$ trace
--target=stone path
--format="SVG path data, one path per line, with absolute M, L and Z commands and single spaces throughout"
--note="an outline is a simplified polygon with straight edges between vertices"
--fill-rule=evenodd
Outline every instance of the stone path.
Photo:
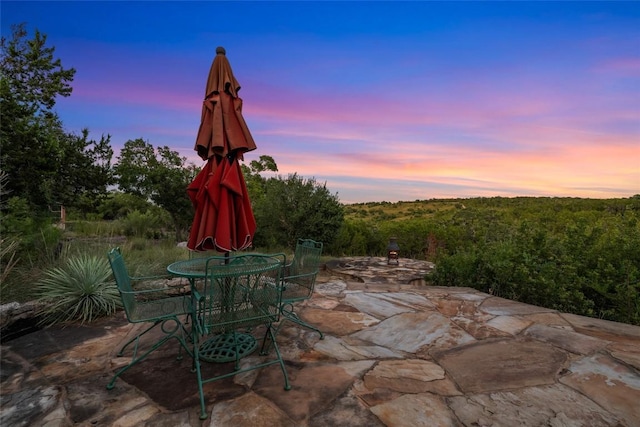
M 640 426 L 640 327 L 577 316 L 494 297 L 468 288 L 429 287 L 421 285 L 421 276 L 432 267 L 430 263 L 401 259 L 399 266 L 387 266 L 385 258 L 342 258 L 329 263 L 319 278 L 314 298 L 299 306 L 300 315 L 327 333 L 324 341 L 315 333 L 287 323 L 278 337 L 293 389 L 285 393 L 280 370 L 274 366 L 207 385 L 209 420 L 200 421 L 197 387 L 188 360 L 176 361 L 177 349 L 173 344 L 135 367 L 117 381 L 114 390 L 104 388 L 116 368 L 126 363 L 126 358 L 114 355 L 124 341 L 139 328 L 128 324 L 121 315 L 90 326 L 39 331 L 8 342 L 2 348 L 0 426 L 252 426 L 580 426 Z M 211 365 L 210 370 L 225 370 L 227 365 Z M 260 357 L 252 354 L 246 363 Z

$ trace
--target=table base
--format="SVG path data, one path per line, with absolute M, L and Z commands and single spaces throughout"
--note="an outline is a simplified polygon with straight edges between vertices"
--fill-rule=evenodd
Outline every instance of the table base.
M 250 354 L 257 348 L 257 340 L 252 335 L 244 333 L 228 334 L 217 335 L 207 340 L 200 346 L 199 353 L 200 359 L 209 362 L 220 363 L 234 361 Z

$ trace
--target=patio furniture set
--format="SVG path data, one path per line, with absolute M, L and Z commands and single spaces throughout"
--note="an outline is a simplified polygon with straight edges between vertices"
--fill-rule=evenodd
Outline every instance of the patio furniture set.
M 178 358 L 182 358 L 185 351 L 192 359 L 192 371 L 197 377 L 202 419 L 207 419 L 204 384 L 270 365 L 279 365 L 282 371 L 285 391 L 290 388 L 285 364 L 279 351 L 276 339 L 279 330 L 286 319 L 318 332 L 323 337 L 322 331 L 298 318 L 293 304 L 311 297 L 319 269 L 323 243 L 307 239 L 298 239 L 293 258 L 288 262 L 285 254 L 266 254 L 246 253 L 222 256 L 194 257 L 173 263 L 166 268 L 169 275 L 189 279 L 188 292 L 174 296 L 167 286 L 157 287 L 158 277 L 131 277 L 128 272 L 120 248 L 114 248 L 107 254 L 129 323 L 149 323 L 148 327 L 124 344 L 117 356 L 124 356 L 126 350 L 132 346 L 131 361 L 116 372 L 106 388 L 113 389 L 117 378 L 129 369 L 146 358 L 155 350 L 173 339 L 179 343 Z M 202 368 L 204 363 L 225 363 L 234 362 L 229 372 L 211 377 L 207 376 Z M 162 331 L 159 338 L 150 346 L 141 343 L 141 337 L 157 327 Z M 240 363 L 241 359 L 255 352 L 260 345 L 260 362 L 246 366 Z

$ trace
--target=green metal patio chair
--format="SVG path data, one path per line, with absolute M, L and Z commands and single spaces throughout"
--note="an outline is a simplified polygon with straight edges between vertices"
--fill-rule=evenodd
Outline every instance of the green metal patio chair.
M 283 317 L 282 321 L 278 327 L 278 330 L 285 320 L 289 320 L 301 326 L 315 331 L 320 334 L 320 339 L 324 338 L 323 333 L 316 327 L 302 320 L 294 310 L 294 303 L 311 298 L 314 290 L 317 275 L 319 271 L 321 255 L 323 248 L 323 244 L 310 239 L 298 239 L 295 250 L 293 260 L 285 266 L 284 270 L 282 300 L 280 310 Z
M 117 355 L 123 356 L 126 348 L 134 343 L 132 358 L 129 364 L 118 370 L 109 383 L 106 389 L 113 389 L 116 379 L 127 370 L 144 359 L 151 353 L 170 340 L 175 339 L 179 342 L 178 359 L 182 359 L 182 348 L 191 353 L 186 341 L 190 336 L 178 316 L 190 316 L 190 298 L 188 294 L 174 295 L 169 292 L 170 288 L 157 285 L 168 276 L 142 277 L 133 277 L 129 276 L 120 248 L 113 248 L 108 253 L 108 257 L 121 298 L 127 319 L 131 323 L 151 323 L 148 327 L 124 344 Z M 164 335 L 139 356 L 138 354 L 141 337 L 159 325 Z
M 289 391 L 290 387 L 284 363 L 275 340 L 273 323 L 278 321 L 281 296 L 281 279 L 282 261 L 277 257 L 260 254 L 245 254 L 227 257 L 210 257 L 207 262 L 207 274 L 202 291 L 194 289 L 192 298 L 194 309 L 193 328 L 193 351 L 195 368 L 197 375 L 201 406 L 201 419 L 206 419 L 207 415 L 203 388 L 204 384 L 241 373 L 279 363 L 284 377 L 284 389 Z M 265 327 L 261 355 L 266 357 L 252 366 L 240 367 L 240 359 L 252 353 L 258 346 L 256 337 L 258 327 Z M 234 362 L 233 371 L 205 379 L 200 365 L 204 362 L 222 363 Z M 266 340 L 273 342 L 275 356 L 267 357 Z

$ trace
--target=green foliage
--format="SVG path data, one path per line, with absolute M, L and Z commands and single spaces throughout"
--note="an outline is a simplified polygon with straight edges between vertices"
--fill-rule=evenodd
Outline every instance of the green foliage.
M 92 321 L 104 316 L 112 315 L 120 305 L 120 298 L 116 285 L 110 280 L 111 269 L 106 258 L 86 255 L 69 258 L 65 266 L 60 268 L 53 268 L 45 272 L 44 277 L 38 282 L 39 300 L 43 305 L 42 314 L 42 323 L 47 325 L 77 321 L 83 323 Z
M 170 240 L 151 240 L 144 238 L 130 238 L 125 243 L 119 245 L 123 252 L 129 273 L 133 276 L 147 276 L 162 275 L 167 273 L 166 267 L 175 261 L 189 258 L 189 251 L 185 248 L 178 247 Z M 211 253 L 203 253 L 208 256 L 214 255 Z
M 255 202 L 265 197 L 266 178 L 260 175 L 265 172 L 277 172 L 278 170 L 275 160 L 271 156 L 263 155 L 259 159 L 251 161 L 249 166 L 241 163 L 241 168 L 251 200 Z
M 102 219 L 109 220 L 113 220 L 123 218 L 133 211 L 138 211 L 145 212 L 152 207 L 150 202 L 144 198 L 136 195 L 117 192 L 110 192 L 107 196 L 100 204 L 97 209 Z
M 389 237 L 397 237 L 401 256 L 422 259 L 427 258 L 436 262 L 436 268 L 428 280 L 435 285 L 472 287 L 494 295 L 567 312 L 640 325 L 640 195 L 626 199 L 522 198 L 482 198 L 459 200 L 437 200 L 391 203 L 370 203 L 345 206 L 346 220 L 334 245 L 327 248 L 338 255 L 385 255 Z
M 1 41 L 0 62 L 0 107 L 2 119 L 0 123 L 0 148 L 2 169 L 10 177 L 6 185 L 7 192 L 26 200 L 30 210 L 40 215 L 60 205 L 70 207 L 82 204 L 84 208 L 90 207 L 92 202 L 106 192 L 107 186 L 113 183 L 110 171 L 111 150 L 108 137 L 98 142 L 90 140 L 85 129 L 80 136 L 66 133 L 57 115 L 53 109 L 57 98 L 70 96 L 72 89 L 70 85 L 75 73 L 75 69 L 64 69 L 59 59 L 54 58 L 55 48 L 46 46 L 47 37 L 36 30 L 34 37 L 28 40 L 24 24 L 12 26 L 12 37 L 9 41 L 3 37 Z
M 638 210 L 618 209 L 621 201 L 539 200 L 533 201 L 513 200 L 519 208 L 515 211 L 508 201 L 502 199 L 503 209 L 468 209 L 452 216 L 450 225 L 458 228 L 458 234 L 448 233 L 455 238 L 447 240 L 447 250 L 442 252 L 436 262 L 436 268 L 431 278 L 434 284 L 468 286 L 503 297 L 567 312 L 629 323 L 640 324 L 640 274 L 640 228 L 638 224 Z
M 123 234 L 122 225 L 119 221 L 107 221 L 97 220 L 81 220 L 67 221 L 66 225 L 65 234 L 77 238 L 95 238 L 119 236 Z
M 18 261 L 16 254 L 18 249 L 19 243 L 16 239 L 6 239 L 2 238 L 0 241 L 0 291 L 4 291 L 7 285 L 7 279 Z
M 356 255 L 370 255 L 379 253 L 380 242 L 375 231 L 365 222 L 360 220 L 358 221 L 345 221 L 340 228 L 333 242 L 327 246 L 327 251 L 333 254 L 341 256 L 358 254 Z
M 114 167 L 118 182 L 119 189 L 125 193 L 134 195 L 144 199 L 150 199 L 153 192 L 154 186 L 151 175 L 152 170 L 157 167 L 158 163 L 154 146 L 140 138 L 135 140 L 129 140 L 124 144 L 117 161 Z
M 25 199 L 18 197 L 11 197 L 6 204 L 5 214 L 3 215 L 0 230 L 3 237 L 20 242 L 16 251 L 16 255 L 20 260 L 20 264 L 15 264 L 18 266 L 23 263 L 32 264 L 41 258 L 51 256 L 51 248 L 56 248 L 61 240 L 62 231 L 52 226 L 50 218 L 35 215 L 29 208 L 28 203 Z
M 28 201 L 21 197 L 11 197 L 6 201 L 4 210 L 4 214 L 0 223 L 0 230 L 3 236 L 12 235 L 18 236 L 22 234 L 31 234 L 36 231 L 36 226 L 38 221 L 29 207 Z
M 23 291 L 28 287 L 23 284 L 32 282 L 25 273 L 38 264 L 38 260 L 50 259 L 55 251 L 59 246 L 61 237 L 61 230 L 54 228 L 51 224 L 49 219 L 36 216 L 29 208 L 27 200 L 19 197 L 12 197 L 8 199 L 0 197 L 3 213 L 0 223 L 0 236 L 2 236 L 0 247 L 0 265 L 1 271 L 0 276 L 2 301 L 9 301 L 20 293 L 29 294 Z
M 60 146 L 57 158 L 51 159 L 58 164 L 58 172 L 56 176 L 56 183 L 52 189 L 52 196 L 55 201 L 69 209 L 75 209 L 80 212 L 95 212 L 97 206 L 106 195 L 109 187 L 115 183 L 111 163 L 113 151 L 110 145 L 110 136 L 102 136 L 100 140 L 96 141 L 89 138 L 89 133 L 87 129 L 83 129 L 80 135 L 66 134 L 60 135 L 59 140 L 63 142 Z
M 12 26 L 12 40 L 7 40 L 3 37 L 1 42 L 2 52 L 1 62 L 2 66 L 2 78 L 11 84 L 9 92 L 2 95 L 8 95 L 18 104 L 25 107 L 30 114 L 44 113 L 51 110 L 55 104 L 57 96 L 70 96 L 72 89 L 69 83 L 73 80 L 75 69 L 63 69 L 59 59 L 54 59 L 55 48 L 46 46 L 47 36 L 36 30 L 33 40 L 26 40 L 27 34 L 24 23 Z
M 165 212 L 157 209 L 153 210 L 148 210 L 144 213 L 136 210 L 130 213 L 124 218 L 120 220 L 120 224 L 125 235 L 131 237 L 140 237 L 156 239 L 162 237 L 162 230 L 165 225 L 170 222 Z
M 66 232 L 61 244 L 48 248 L 37 258 L 31 259 L 31 263 L 27 262 L 22 262 L 13 269 L 7 280 L 2 282 L 2 292 L 0 296 L 2 304 L 13 301 L 25 302 L 40 298 L 39 282 L 45 277 L 48 271 L 56 269 L 65 269 L 70 259 L 77 258 L 77 254 L 82 254 L 88 257 L 95 257 L 106 260 L 106 254 L 110 248 L 117 246 L 122 248 L 127 260 L 127 265 L 132 275 L 141 276 L 161 275 L 166 273 L 166 266 L 176 260 L 188 258 L 188 251 L 184 248 L 178 247 L 173 239 L 126 238 L 118 235 L 108 234 L 108 230 L 99 233 L 100 224 L 95 223 L 91 238 L 81 237 L 72 237 L 76 232 Z M 108 228 L 113 224 L 102 221 L 102 227 Z
M 288 247 L 294 247 L 298 238 L 308 238 L 328 244 L 332 243 L 338 232 L 343 220 L 343 209 L 336 195 L 332 195 L 324 184 L 319 184 L 313 178 L 307 179 L 300 177 L 296 174 L 291 174 L 287 178 L 277 177 L 266 180 L 264 195 L 256 200 L 252 198 L 254 206 L 254 213 L 258 227 L 254 241 L 256 246 L 266 246 L 271 247 L 281 245 Z
M 277 164 L 271 156 L 264 155 L 251 162 L 249 166 L 241 165 L 243 173 L 246 182 L 258 228 L 254 240 L 254 246 L 269 248 L 292 248 L 300 237 L 322 241 L 326 245 L 331 245 L 338 234 L 344 218 L 344 212 L 336 194 L 331 194 L 324 184 L 317 183 L 315 178 L 306 179 L 294 173 L 285 178 L 280 176 L 264 177 L 264 172 L 278 172 Z
M 176 241 L 181 241 L 186 239 L 186 232 L 191 225 L 194 214 L 194 210 L 186 190 L 187 187 L 195 177 L 198 171 L 195 166 L 186 164 L 186 158 L 179 156 L 177 152 L 170 150 L 167 146 L 158 148 L 159 158 L 159 162 L 158 166 L 152 173 L 152 181 L 155 186 L 151 199 L 156 205 L 161 207 L 168 212 L 173 224 L 176 235 Z
M 186 191 L 188 186 L 196 175 L 197 171 L 195 165 L 186 165 L 186 158 L 180 157 L 178 153 L 165 146 L 156 149 L 153 145 L 140 139 L 126 141 L 115 166 L 115 170 L 120 190 L 127 194 L 146 200 L 150 200 L 167 211 L 172 219 L 177 241 L 184 240 L 188 228 L 193 218 L 193 208 Z

